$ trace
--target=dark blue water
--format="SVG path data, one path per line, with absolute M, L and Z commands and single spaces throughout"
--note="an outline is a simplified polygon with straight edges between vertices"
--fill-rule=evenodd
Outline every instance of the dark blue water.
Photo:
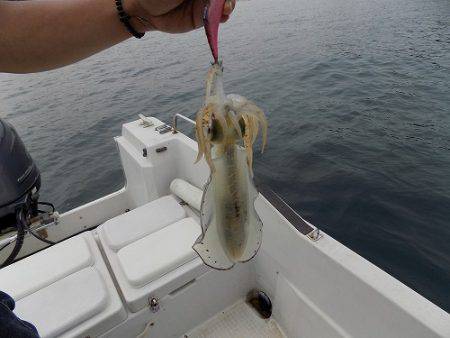
M 282 196 L 301 214 L 326 232 L 446 310 L 450 310 L 450 2 L 446 0 L 313 1 L 301 0 L 253 0 L 239 3 L 235 14 L 230 23 L 222 27 L 221 44 L 225 67 L 226 89 L 253 99 L 265 109 L 270 123 L 268 148 L 264 155 L 256 155 L 255 173 Z M 47 73 L 28 75 L 0 75 L 0 105 L 3 117 L 15 125 L 42 171 L 43 180 L 42 199 L 54 201 L 60 210 L 67 210 L 113 191 L 124 185 L 119 159 L 112 137 L 120 134 L 121 124 L 137 118 L 139 112 L 168 121 L 176 111 L 192 117 L 202 102 L 204 78 L 210 59 L 203 32 L 199 31 L 192 34 L 178 35 L 149 34 L 143 41 L 131 40 L 75 65 Z

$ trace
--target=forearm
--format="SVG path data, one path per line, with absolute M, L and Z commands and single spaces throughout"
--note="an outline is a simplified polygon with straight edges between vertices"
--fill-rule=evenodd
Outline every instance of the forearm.
M 0 72 L 24 73 L 44 71 L 73 63 L 123 41 L 131 36 L 118 18 L 114 0 L 34 0 L 30 1 L 0 1 Z

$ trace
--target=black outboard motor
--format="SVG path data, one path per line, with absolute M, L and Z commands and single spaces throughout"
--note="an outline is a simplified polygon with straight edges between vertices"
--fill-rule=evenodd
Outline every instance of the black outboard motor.
M 26 220 L 36 216 L 40 185 L 40 173 L 19 136 L 13 127 L 5 121 L 0 119 L 0 234 L 9 228 L 13 227 L 17 228 L 17 234 L 16 245 L 10 256 L 2 265 L 6 265 L 13 261 L 22 246 L 25 231 L 24 227 Z
M 36 214 L 38 197 L 41 182 L 40 177 L 40 173 L 31 157 L 27 151 L 21 139 L 14 128 L 6 122 L 0 119 L 0 232 L 11 225 L 15 225 L 15 216 L 13 224 L 9 223 L 8 219 L 15 215 L 18 208 L 27 208 L 29 212 Z

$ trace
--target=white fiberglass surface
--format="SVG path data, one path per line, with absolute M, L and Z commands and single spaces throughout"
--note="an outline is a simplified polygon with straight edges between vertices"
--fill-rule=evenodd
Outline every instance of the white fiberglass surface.
M 185 338 L 233 338 L 237 337 L 256 338 L 286 338 L 274 318 L 264 319 L 259 316 L 254 309 L 242 300 L 240 300 L 229 308 L 217 314 L 213 317 L 190 332 L 184 335 Z

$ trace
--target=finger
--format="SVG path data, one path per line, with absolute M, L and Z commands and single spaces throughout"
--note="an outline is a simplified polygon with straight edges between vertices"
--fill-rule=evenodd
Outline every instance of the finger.
M 178 11 L 181 17 L 174 21 L 174 22 L 178 21 L 179 26 L 185 26 L 184 31 L 188 31 L 191 30 L 196 29 L 203 26 L 203 19 L 204 9 L 206 5 L 206 0 L 186 0 L 179 6 Z M 190 24 L 189 24 L 185 21 L 190 21 Z
M 159 16 L 165 14 L 169 12 L 183 3 L 184 0 L 166 0 L 164 1 L 156 2 L 156 5 L 152 6 L 151 8 L 146 10 L 152 15 L 155 16 Z
M 193 29 L 195 29 L 203 26 L 203 20 L 204 10 L 206 5 L 206 1 L 204 0 L 193 0 L 191 10 L 192 19 L 193 25 Z
M 149 21 L 156 30 L 171 33 L 184 33 L 200 27 L 203 25 L 203 11 L 205 4 L 205 0 L 188 0 L 182 2 L 177 8 L 163 15 L 151 17 Z
M 234 9 L 236 4 L 236 0 L 226 0 L 226 1 L 224 5 L 223 14 L 224 16 L 228 16 L 232 13 Z

